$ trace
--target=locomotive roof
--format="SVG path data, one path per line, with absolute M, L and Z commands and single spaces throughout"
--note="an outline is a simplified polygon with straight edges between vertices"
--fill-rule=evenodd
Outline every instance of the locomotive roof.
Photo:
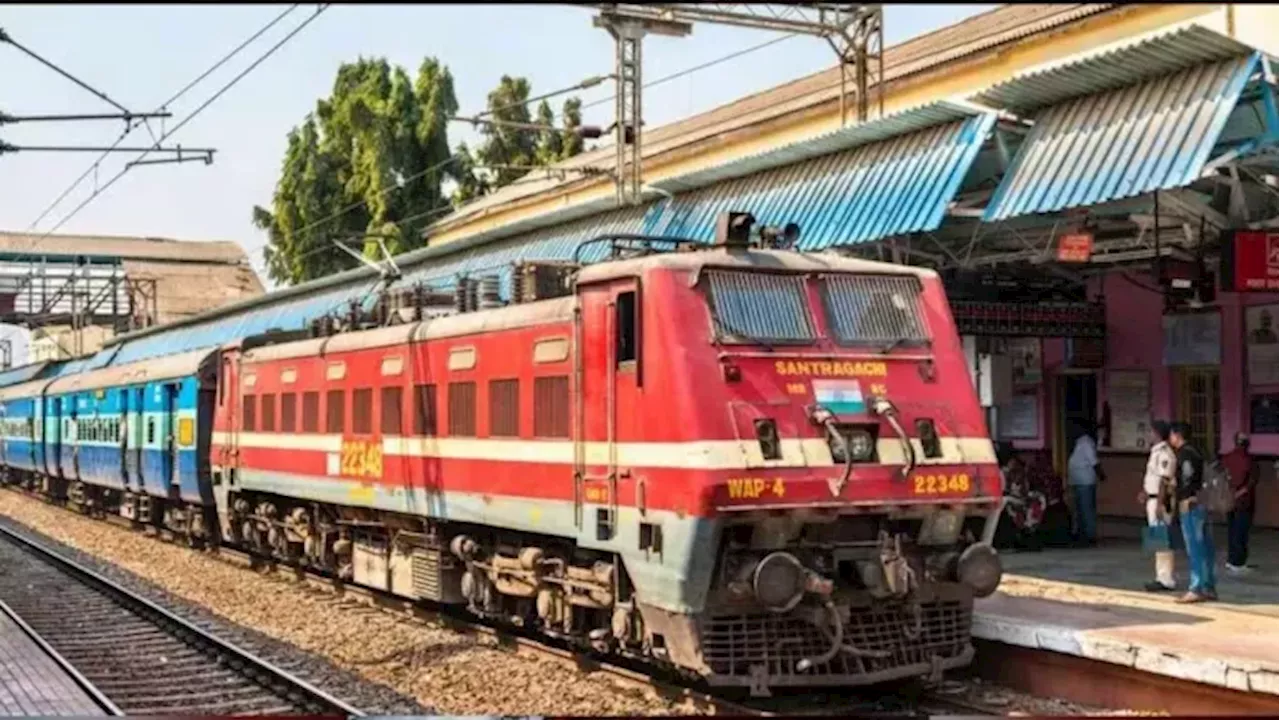
M 326 337 L 258 347 L 246 352 L 244 356 L 247 361 L 258 362 L 301 357 L 321 356 L 333 353 L 392 346 L 417 341 L 454 337 L 568 321 L 572 319 L 575 298 L 568 296 L 488 310 L 446 316 L 390 327 L 342 333 Z
M 912 275 L 922 279 L 936 276 L 935 272 L 929 269 L 846 257 L 831 253 L 804 253 L 792 251 L 757 249 L 730 250 L 718 249 L 666 253 L 587 266 L 577 274 L 578 283 L 589 283 L 636 275 L 652 269 L 684 270 L 699 272 L 706 268 L 745 269 L 791 272 L 844 272 L 901 275 Z

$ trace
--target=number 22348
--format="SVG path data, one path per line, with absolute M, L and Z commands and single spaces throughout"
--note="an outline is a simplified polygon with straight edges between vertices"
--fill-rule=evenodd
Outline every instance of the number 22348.
M 912 477 L 912 493 L 918 495 L 932 495 L 969 492 L 972 488 L 972 478 L 966 473 L 957 473 L 953 474 L 917 474 Z

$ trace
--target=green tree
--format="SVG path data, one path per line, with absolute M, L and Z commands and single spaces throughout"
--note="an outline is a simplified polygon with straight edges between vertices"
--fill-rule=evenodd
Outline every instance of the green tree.
M 552 129 L 539 131 L 535 156 L 536 164 L 541 165 L 551 165 L 562 159 L 564 138 L 560 131 Z M 555 116 L 546 100 L 542 100 L 538 106 L 535 123 L 542 126 L 555 127 Z
M 526 170 L 516 168 L 532 166 L 537 160 L 537 134 L 526 129 L 504 125 L 485 124 L 481 132 L 485 139 L 477 151 L 477 157 L 485 167 L 494 189 L 501 188 L 526 174 Z M 529 124 L 533 122 L 527 105 L 530 89 L 529 80 L 503 75 L 497 88 L 489 93 L 487 104 L 490 118 L 500 122 Z
M 334 240 L 360 243 L 360 237 L 379 235 L 394 254 L 422 246 L 421 229 L 444 213 L 450 205 L 441 187 L 446 176 L 458 182 L 447 136 L 448 119 L 458 111 L 451 73 L 433 57 L 424 60 L 413 83 L 405 70 L 382 59 L 361 59 L 339 67 L 330 97 L 319 100 L 315 110 L 291 133 L 270 209 L 254 206 L 253 221 L 269 235 L 265 255 L 268 273 L 277 282 L 294 284 L 352 267 L 357 261 L 333 247 Z M 377 240 L 369 237 L 363 244 L 366 255 L 378 257 Z
M 571 97 L 564 102 L 562 112 L 562 119 L 563 123 L 560 159 L 567 159 L 575 156 L 584 151 L 584 139 L 577 133 L 582 124 L 582 100 L 576 97 Z

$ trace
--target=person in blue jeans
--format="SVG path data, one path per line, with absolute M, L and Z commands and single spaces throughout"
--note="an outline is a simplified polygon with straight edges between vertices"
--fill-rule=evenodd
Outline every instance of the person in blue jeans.
M 1097 540 L 1097 483 L 1103 478 L 1094 435 L 1095 427 L 1090 424 L 1082 423 L 1076 427 L 1077 438 L 1068 460 L 1067 474 L 1076 509 L 1077 531 L 1076 536 L 1077 542 L 1087 546 L 1095 545 Z
M 1180 603 L 1195 603 L 1217 599 L 1215 576 L 1215 551 L 1207 509 L 1200 502 L 1198 496 L 1203 485 L 1204 467 L 1203 455 L 1186 441 L 1191 429 L 1187 423 L 1177 422 L 1170 426 L 1169 444 L 1176 452 L 1177 462 L 1175 498 L 1179 511 L 1181 528 L 1187 553 L 1190 579 L 1188 592 L 1176 600 Z

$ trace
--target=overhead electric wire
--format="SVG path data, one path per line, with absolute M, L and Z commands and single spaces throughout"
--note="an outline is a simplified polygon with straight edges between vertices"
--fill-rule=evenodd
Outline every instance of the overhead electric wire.
M 162 111 L 175 102 L 251 44 L 299 7 L 301 3 L 295 3 L 283 11 L 273 19 L 225 55 L 218 61 L 174 94 L 170 98 L 160 105 L 157 111 Z M 34 220 L 27 227 L 28 232 L 33 229 L 88 177 L 97 169 L 110 153 L 103 153 Z M 140 123 L 131 122 L 112 147 L 118 146 Z
M 647 89 L 693 73 L 771 46 L 791 38 L 798 37 L 794 34 L 787 34 L 770 40 L 735 52 L 707 62 L 643 83 L 642 88 Z M 616 100 L 616 94 L 584 104 L 581 109 L 583 110 Z
M 64 69 L 13 39 L 8 33 L 0 28 L 0 42 L 8 43 L 20 51 L 97 97 L 124 113 L 129 114 L 129 110 L 108 96 L 103 92 L 96 89 Z
M 307 18 L 246 68 L 157 140 L 157 145 L 174 134 L 209 107 L 262 63 L 276 52 L 330 7 L 330 4 L 323 4 L 318 6 L 313 14 Z M 44 238 L 54 232 L 115 183 L 130 170 L 128 165 L 98 189 L 44 234 Z M 141 161 L 155 148 L 153 147 L 136 158 L 133 162 Z

